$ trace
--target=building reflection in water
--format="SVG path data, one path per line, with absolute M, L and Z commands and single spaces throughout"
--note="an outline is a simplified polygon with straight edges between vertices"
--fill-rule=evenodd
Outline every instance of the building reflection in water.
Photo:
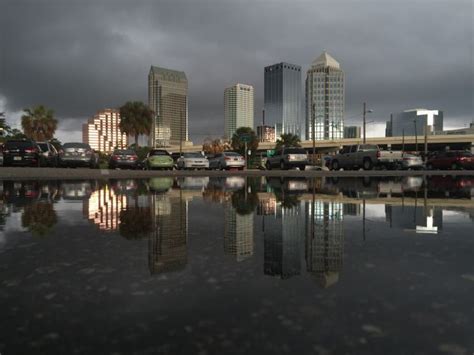
M 127 196 L 123 194 L 116 194 L 113 190 L 110 185 L 106 184 L 101 188 L 92 192 L 89 198 L 84 201 L 83 206 L 83 216 L 92 222 L 102 231 L 113 231 L 118 229 L 120 221 L 120 212 L 128 207 Z
M 150 195 L 150 208 L 152 215 L 152 232 L 150 233 L 148 250 L 149 262 L 148 262 L 150 273 L 153 274 L 172 271 L 176 271 L 184 269 L 187 263 L 187 242 L 188 220 L 188 202 L 183 197 L 180 190 L 173 190 L 170 192 Z
M 317 281 L 320 286 L 326 288 L 338 282 L 339 278 L 339 274 L 342 270 L 343 265 L 344 243 L 343 214 L 343 204 L 339 202 L 314 200 L 306 205 L 308 206 L 306 229 L 306 247 L 305 254 L 307 271 L 311 273 Z
M 299 201 L 290 208 L 281 203 L 276 205 L 274 216 L 263 216 L 263 224 L 270 219 L 269 223 L 263 225 L 264 241 L 264 271 L 265 275 L 280 276 L 283 280 L 301 273 L 301 250 L 304 233 L 305 207 L 303 202 Z
M 253 227 L 254 221 L 254 217 L 253 212 L 244 214 L 239 214 L 230 201 L 228 201 L 224 203 L 224 252 L 235 257 L 238 262 L 242 261 L 252 256 L 254 252 L 254 231 Z

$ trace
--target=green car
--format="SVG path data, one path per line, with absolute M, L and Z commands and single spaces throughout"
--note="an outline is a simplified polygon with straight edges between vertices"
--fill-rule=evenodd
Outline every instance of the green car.
M 153 192 L 167 192 L 173 185 L 173 178 L 169 177 L 165 177 L 163 178 L 151 178 L 148 182 L 149 190 Z
M 174 162 L 170 154 L 166 150 L 160 149 L 152 149 L 148 154 L 146 158 L 145 165 L 146 169 L 151 170 L 156 169 L 160 169 L 173 170 Z

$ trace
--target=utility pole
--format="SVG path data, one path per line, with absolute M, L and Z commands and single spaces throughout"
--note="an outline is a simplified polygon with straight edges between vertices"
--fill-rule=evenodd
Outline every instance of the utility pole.
M 363 105 L 363 142 L 365 145 L 366 141 L 366 102 L 364 102 Z
M 417 136 L 418 138 L 417 131 L 417 126 L 416 117 L 414 120 L 415 137 L 415 149 L 417 153 L 418 151 L 418 141 Z
M 428 116 L 425 121 L 424 130 L 424 158 L 423 160 L 426 164 L 428 153 Z
M 314 166 L 315 160 L 315 105 L 313 102 L 312 107 L 312 162 Z
M 182 150 L 183 134 L 183 112 L 181 109 L 180 114 L 180 158 L 182 155 Z
M 402 155 L 405 149 L 405 131 L 403 127 L 402 132 Z

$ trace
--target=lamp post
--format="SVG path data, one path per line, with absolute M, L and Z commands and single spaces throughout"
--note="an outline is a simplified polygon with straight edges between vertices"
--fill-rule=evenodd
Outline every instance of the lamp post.
M 418 151 L 418 141 L 417 136 L 418 138 L 417 130 L 417 126 L 416 117 L 414 120 L 415 137 L 415 149 L 417 153 Z
M 366 102 L 364 102 L 363 105 L 363 141 L 364 145 L 366 142 L 366 115 L 367 113 L 371 113 L 374 111 L 371 109 L 367 110 L 366 106 Z

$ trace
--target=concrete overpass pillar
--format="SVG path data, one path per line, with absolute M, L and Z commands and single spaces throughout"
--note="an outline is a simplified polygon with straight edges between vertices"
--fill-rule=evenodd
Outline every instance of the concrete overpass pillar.
M 474 142 L 471 142 L 471 149 L 470 150 L 473 155 L 474 153 Z

